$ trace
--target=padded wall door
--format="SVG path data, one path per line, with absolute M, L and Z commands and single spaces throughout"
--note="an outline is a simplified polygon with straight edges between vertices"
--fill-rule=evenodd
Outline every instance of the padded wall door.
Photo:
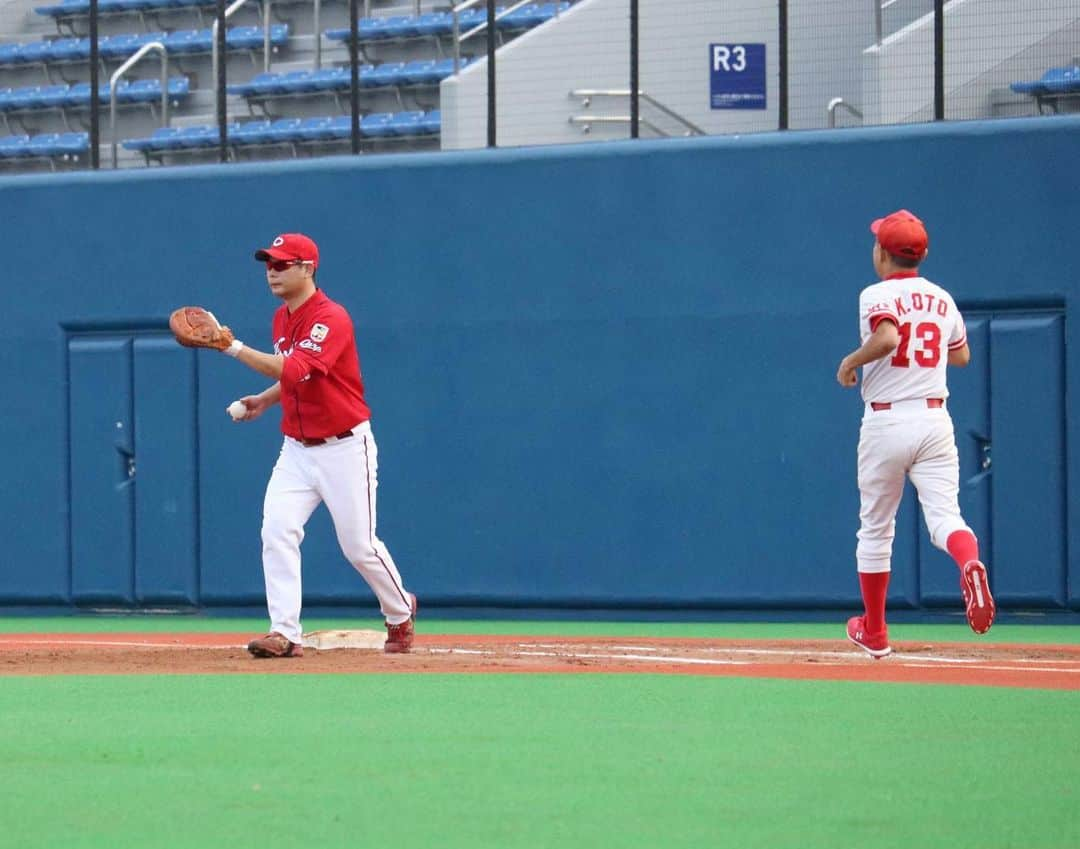
M 197 443 L 195 419 L 196 361 L 193 351 L 179 347 L 169 338 L 151 334 L 74 337 L 69 339 L 72 597 L 77 604 L 132 606 L 154 604 L 192 606 L 198 603 L 196 469 Z
M 133 347 L 134 424 L 136 460 L 135 487 L 135 601 L 141 604 L 194 605 L 198 600 L 197 465 L 196 404 L 196 351 L 178 346 L 171 337 L 136 338 Z
M 134 473 L 132 462 L 134 454 L 132 384 L 132 339 L 92 337 L 69 339 L 69 360 L 71 581 L 72 599 L 77 604 L 130 604 L 134 602 Z
M 1065 550 L 1064 317 L 1059 313 L 1031 314 L 1015 313 L 973 314 L 967 317 L 973 364 L 950 374 L 950 409 L 955 425 L 961 465 L 960 505 L 965 519 L 979 537 L 982 558 L 988 562 L 991 586 L 999 603 L 1014 606 L 1065 606 L 1067 560 Z M 959 582 L 955 565 L 945 554 L 932 548 L 922 526 L 920 530 L 921 597 L 924 604 L 938 606 L 959 604 Z

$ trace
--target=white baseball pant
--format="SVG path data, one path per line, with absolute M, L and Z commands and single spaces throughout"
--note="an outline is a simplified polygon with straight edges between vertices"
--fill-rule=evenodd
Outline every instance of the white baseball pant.
M 945 550 L 948 537 L 957 530 L 970 530 L 961 517 L 958 501 L 959 464 L 952 420 L 946 408 L 928 409 L 924 401 L 898 402 L 889 410 L 872 411 L 869 406 L 862 422 L 858 451 L 858 483 L 861 497 L 860 526 L 856 554 L 858 572 L 870 573 L 890 571 L 896 512 L 902 497 L 906 476 L 910 478 L 916 489 L 931 540 L 937 548 Z
M 390 624 L 400 624 L 411 616 L 410 602 L 397 568 L 384 543 L 376 535 L 377 447 L 367 421 L 353 429 L 354 436 L 310 448 L 286 436 L 268 484 L 264 501 L 262 533 L 264 578 L 271 628 L 295 643 L 301 642 L 300 612 L 302 604 L 300 547 L 307 521 L 321 501 L 325 502 L 333 521 L 339 545 L 346 558 L 364 578 L 377 596 L 382 614 Z

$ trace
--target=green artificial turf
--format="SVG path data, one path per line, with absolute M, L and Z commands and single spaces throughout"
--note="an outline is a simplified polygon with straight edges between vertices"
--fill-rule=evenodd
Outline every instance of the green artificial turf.
M 223 676 L 8 677 L 0 679 L 1 847 L 146 847 L 468 849 L 531 847 L 805 849 L 809 847 L 1064 849 L 1080 845 L 1080 696 L 1077 692 L 653 675 L 244 675 Z
M 537 621 L 519 620 L 449 620 L 424 617 L 422 611 L 416 625 L 419 633 L 444 634 L 502 634 L 588 636 L 637 636 L 740 639 L 845 639 L 844 615 L 838 615 L 837 622 L 711 623 Z M 266 618 L 244 618 L 204 615 L 146 615 L 112 616 L 81 615 L 54 617 L 0 617 L 0 633 L 197 632 L 263 633 L 268 625 Z M 965 624 L 912 624 L 890 625 L 890 636 L 893 641 L 938 641 L 1049 644 L 1080 644 L 1080 628 L 1075 625 L 996 624 L 986 636 L 975 635 Z M 305 631 L 345 628 L 382 629 L 380 619 L 317 618 L 304 621 Z

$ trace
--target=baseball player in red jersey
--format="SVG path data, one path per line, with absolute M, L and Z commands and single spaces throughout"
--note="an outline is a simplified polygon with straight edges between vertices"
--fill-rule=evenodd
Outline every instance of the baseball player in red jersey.
M 376 533 L 377 450 L 369 419 L 352 322 L 347 311 L 318 288 L 314 279 L 319 262 L 318 247 L 307 235 L 288 233 L 276 237 L 270 247 L 255 252 L 255 259 L 266 264 L 266 278 L 272 293 L 284 301 L 273 316 L 273 354 L 263 353 L 235 340 L 225 352 L 276 382 L 260 394 L 239 399 L 247 410 L 238 420 L 251 421 L 275 404 L 281 403 L 284 442 L 265 493 L 262 528 L 263 566 L 271 633 L 250 642 L 247 650 L 256 657 L 301 657 L 301 546 L 306 522 L 321 501 L 327 504 L 343 554 L 374 590 L 387 625 L 386 653 L 409 652 L 413 643 L 416 597 L 407 591 L 391 555 Z
M 843 387 L 856 386 L 858 368 L 863 367 L 862 395 L 865 405 L 858 448 L 858 483 L 861 497 L 860 526 L 856 556 L 864 613 L 847 622 L 847 637 L 875 659 L 891 654 L 885 612 L 895 520 L 906 477 L 915 485 L 933 545 L 948 552 L 957 563 L 967 619 L 974 632 L 984 634 L 994 621 L 995 607 L 976 538 L 961 516 L 958 502 L 959 464 L 952 421 L 947 409 L 946 365 L 966 366 L 970 358 L 963 318 L 949 293 L 920 275 L 919 266 L 928 254 L 928 236 L 923 222 L 904 209 L 872 222 L 874 268 L 881 281 L 864 289 L 859 297 L 861 346 L 841 361 L 836 378 Z

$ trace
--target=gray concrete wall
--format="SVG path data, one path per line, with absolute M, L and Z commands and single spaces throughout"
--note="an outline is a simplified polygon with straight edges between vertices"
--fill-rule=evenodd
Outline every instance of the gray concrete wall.
M 1059 0 L 1032 0 L 1022 3 L 1011 0 L 953 0 L 945 5 L 945 66 L 946 118 L 969 119 L 995 116 L 995 93 L 1015 80 L 1038 78 L 1048 67 L 1064 64 L 1080 53 L 1080 5 Z M 928 14 L 885 39 L 880 46 L 870 46 L 863 55 L 863 98 L 866 123 L 891 123 L 925 121 L 933 116 L 933 16 Z

